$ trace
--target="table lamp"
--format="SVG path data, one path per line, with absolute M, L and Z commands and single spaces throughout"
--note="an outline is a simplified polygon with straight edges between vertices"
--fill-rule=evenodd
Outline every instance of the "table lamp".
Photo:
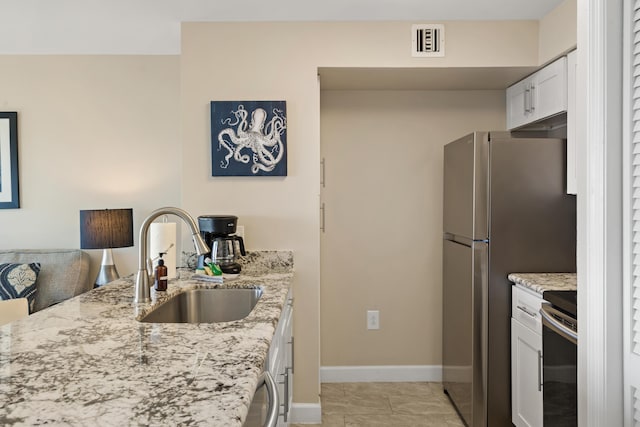
M 104 209 L 102 210 L 80 210 L 80 229 L 81 249 L 103 249 L 103 255 L 100 269 L 94 287 L 98 287 L 120 278 L 113 260 L 112 252 L 111 248 L 129 247 L 133 246 L 133 230 L 132 209 Z

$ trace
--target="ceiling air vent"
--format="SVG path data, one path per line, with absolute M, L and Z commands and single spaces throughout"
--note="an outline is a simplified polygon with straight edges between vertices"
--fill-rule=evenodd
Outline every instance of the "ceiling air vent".
M 412 57 L 440 57 L 444 56 L 444 25 L 438 24 L 417 24 L 412 26 Z

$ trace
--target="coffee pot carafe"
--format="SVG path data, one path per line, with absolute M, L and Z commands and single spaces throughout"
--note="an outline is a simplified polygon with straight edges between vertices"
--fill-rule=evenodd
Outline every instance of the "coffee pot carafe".
M 241 270 L 241 265 L 237 262 L 238 252 L 236 246 L 239 250 L 239 254 L 243 256 L 246 254 L 243 238 L 235 235 L 237 224 L 237 217 L 229 215 L 209 215 L 198 217 L 200 233 L 207 244 L 211 249 L 211 252 L 200 257 L 198 261 L 198 266 L 202 266 L 205 258 L 209 257 L 215 263 L 219 265 L 223 273 L 230 274 L 238 274 Z

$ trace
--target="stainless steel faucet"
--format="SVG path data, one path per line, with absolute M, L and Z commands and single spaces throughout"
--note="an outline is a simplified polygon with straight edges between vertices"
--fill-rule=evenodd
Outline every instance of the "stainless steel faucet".
M 139 255 L 139 266 L 135 286 L 134 303 L 145 303 L 150 301 L 150 273 L 147 268 L 148 254 L 147 240 L 148 236 L 148 230 L 152 222 L 161 215 L 172 214 L 181 218 L 190 228 L 197 255 L 203 255 L 211 251 L 210 249 L 200 236 L 198 228 L 193 218 L 185 211 L 179 208 L 173 207 L 163 207 L 152 212 L 142 223 L 139 234 L 139 242 L 140 246 Z

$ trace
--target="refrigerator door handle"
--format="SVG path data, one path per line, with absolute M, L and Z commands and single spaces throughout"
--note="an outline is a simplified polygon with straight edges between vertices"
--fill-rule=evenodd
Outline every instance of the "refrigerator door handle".
M 488 240 L 474 241 L 474 269 L 473 285 L 474 297 L 474 320 L 477 324 L 474 334 L 474 366 L 479 367 L 473 371 L 474 383 L 474 408 L 478 408 L 473 413 L 473 425 L 485 427 L 487 418 L 487 407 L 482 403 L 486 401 L 488 394 L 488 337 L 489 283 L 488 264 L 489 266 Z
M 454 233 L 444 232 L 443 235 L 443 240 L 448 241 L 469 247 L 472 247 L 474 243 L 488 243 L 488 240 L 474 240 L 470 238 L 453 234 Z

